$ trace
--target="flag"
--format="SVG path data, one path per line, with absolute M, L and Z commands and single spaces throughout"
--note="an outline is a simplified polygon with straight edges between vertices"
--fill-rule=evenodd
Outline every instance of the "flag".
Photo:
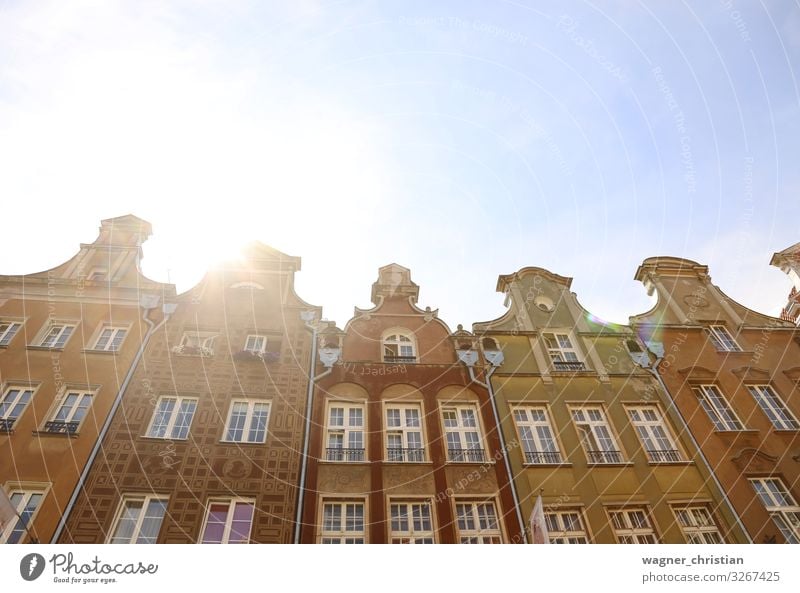
M 5 491 L 0 487 L 0 534 L 2 534 L 7 526 L 18 519 L 19 515 L 9 499 Z
M 531 525 L 532 543 L 537 544 L 549 544 L 549 538 L 543 506 L 543 503 L 541 495 L 539 495 L 532 512 L 530 520 Z

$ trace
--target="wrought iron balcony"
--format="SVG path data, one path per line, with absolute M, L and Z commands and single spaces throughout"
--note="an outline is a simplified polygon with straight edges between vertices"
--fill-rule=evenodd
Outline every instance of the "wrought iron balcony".
M 365 457 L 365 449 L 361 448 L 327 448 L 326 453 L 326 460 L 329 461 L 354 462 L 364 461 Z
M 5 418 L 0 420 L 0 432 L 11 432 L 16 418 Z
M 562 462 L 559 451 L 551 452 L 525 451 L 525 460 L 527 464 L 557 464 Z
M 481 463 L 485 462 L 484 452 L 482 448 L 460 449 L 456 449 L 448 448 L 448 457 L 449 461 L 456 462 Z
M 391 447 L 387 449 L 387 461 L 392 462 L 424 462 L 425 460 L 424 448 L 391 448 Z
M 621 451 L 607 450 L 605 451 L 587 451 L 587 455 L 590 463 L 605 464 L 614 464 L 623 463 L 623 459 Z
M 678 462 L 683 461 L 678 450 L 647 450 L 646 452 L 651 462 Z
M 583 362 L 569 361 L 553 361 L 553 367 L 555 371 L 583 371 L 587 370 L 585 365 Z
M 79 422 L 75 421 L 68 422 L 60 421 L 47 421 L 44 428 L 45 432 L 53 433 L 74 434 L 77 432 Z
M 408 356 L 388 355 L 384 355 L 383 362 L 390 363 L 416 363 L 418 359 L 414 356 Z
M 172 347 L 172 352 L 184 356 L 190 356 L 211 357 L 214 353 L 213 348 L 203 346 L 181 345 Z

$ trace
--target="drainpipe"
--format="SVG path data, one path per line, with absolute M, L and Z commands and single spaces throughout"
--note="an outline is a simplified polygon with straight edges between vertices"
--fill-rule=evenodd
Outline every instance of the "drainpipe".
M 93 448 L 65 509 L 50 543 L 55 545 L 59 539 L 96 458 L 102 447 L 104 439 L 110 427 L 112 421 L 118 408 L 147 345 L 152 335 L 166 323 L 176 308 L 175 304 L 163 304 L 164 317 L 156 326 L 148 317 L 149 312 L 158 306 L 159 297 L 151 295 L 145 295 L 140 300 L 140 305 L 144 310 L 142 318 L 148 326 L 148 330 L 143 339 L 132 362 L 110 410 L 107 415 Z
M 467 367 L 471 381 L 487 389 L 492 407 L 493 413 L 502 451 L 503 458 L 509 481 L 509 487 L 511 491 L 517 517 L 523 538 L 524 543 L 528 544 L 528 538 L 521 512 L 519 500 L 514 483 L 514 479 L 508 455 L 506 443 L 499 418 L 499 414 L 493 389 L 491 383 L 491 377 L 500 363 L 502 363 L 502 357 L 492 363 L 490 368 L 486 374 L 486 382 L 482 382 L 476 378 L 473 365 L 477 360 L 477 352 L 470 350 L 465 351 L 457 351 L 460 359 Z

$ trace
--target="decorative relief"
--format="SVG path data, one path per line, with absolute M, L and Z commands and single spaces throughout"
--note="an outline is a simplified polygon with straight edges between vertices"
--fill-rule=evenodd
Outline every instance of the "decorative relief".
M 709 307 L 710 303 L 707 299 L 699 295 L 694 294 L 690 294 L 683 297 L 683 303 L 691 307 L 698 308 L 705 308 Z
M 222 473 L 224 477 L 236 479 L 242 479 L 250 476 L 252 472 L 252 463 L 244 459 L 239 458 L 237 459 L 229 459 L 223 464 Z
M 429 467 L 399 467 L 393 466 L 384 468 L 384 489 L 391 494 L 424 494 L 433 492 L 435 488 L 432 471 Z
M 357 493 L 368 492 L 370 488 L 368 467 L 343 467 L 330 465 L 332 466 L 319 467 L 319 474 L 318 489 L 322 492 L 339 493 L 344 492 Z
M 737 455 L 731 459 L 736 466 L 742 471 L 759 472 L 772 471 L 778 458 L 770 455 L 761 450 L 754 447 L 747 447 L 740 450 Z
M 495 493 L 498 489 L 495 477 L 495 470 L 494 466 L 477 466 L 453 467 L 448 468 L 448 486 L 453 489 L 455 495 L 461 493 L 466 494 L 475 493 L 488 494 Z

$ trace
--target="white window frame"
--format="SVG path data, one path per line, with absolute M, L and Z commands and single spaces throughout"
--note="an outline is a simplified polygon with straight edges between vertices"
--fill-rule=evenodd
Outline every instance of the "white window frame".
M 156 543 L 162 527 L 164 518 L 166 515 L 169 499 L 168 495 L 128 494 L 123 496 L 118 506 L 112 526 L 107 537 L 106 544 L 123 544 Z M 164 502 L 164 512 L 159 521 L 158 528 L 153 542 L 138 542 L 142 535 L 141 531 L 149 505 L 158 501 Z M 127 505 L 136 502 L 142 502 L 141 510 L 135 522 L 134 528 L 129 538 L 125 541 L 116 542 L 116 533 L 120 526 L 121 521 Z
M 596 464 L 614 464 L 625 463 L 626 458 L 610 421 L 603 406 L 598 404 L 570 406 L 570 415 L 589 463 Z M 590 411 L 599 411 L 601 419 L 590 418 Z M 582 413 L 583 418 L 579 420 L 575 417 L 577 412 Z
M 800 544 L 800 506 L 781 478 L 775 477 L 749 478 L 757 497 L 761 502 L 788 543 Z M 773 484 L 775 488 L 768 487 Z
M 230 403 L 224 429 L 222 442 L 246 444 L 261 444 L 265 443 L 269 433 L 269 424 L 272 408 L 272 401 L 263 399 L 253 399 L 235 398 Z M 230 434 L 234 408 L 236 404 L 247 404 L 247 409 L 244 424 L 242 428 L 242 439 L 232 439 Z M 255 408 L 258 405 L 267 405 L 266 417 L 263 428 L 264 434 L 262 440 L 250 440 L 250 434 L 254 429 L 253 424 Z
M 326 413 L 326 427 L 324 444 L 325 450 L 324 460 L 335 462 L 363 462 L 367 460 L 367 441 L 366 437 L 367 425 L 367 409 L 364 402 L 348 402 L 331 400 L 327 402 Z M 332 412 L 334 408 L 343 410 L 342 415 L 342 424 L 337 424 L 333 422 Z M 352 417 L 351 410 L 361 410 L 361 425 L 352 423 Z M 340 446 L 333 446 L 332 436 L 341 437 Z M 360 447 L 350 446 L 360 441 Z M 336 452 L 337 448 L 341 452 Z
M 393 362 L 412 363 L 418 361 L 418 357 L 415 339 L 413 333 L 407 330 L 398 329 L 389 331 L 381 340 L 382 354 L 382 361 L 391 363 Z M 387 348 L 394 348 L 397 352 L 394 354 L 387 353 Z M 400 360 L 389 360 L 395 358 Z
M 719 324 L 713 324 L 708 326 L 709 336 L 717 351 L 724 352 L 741 352 L 742 348 L 736 341 L 732 334 L 728 330 L 726 326 Z
M 589 533 L 586 526 L 586 522 L 582 508 L 567 508 L 544 512 L 545 520 L 548 532 L 549 542 L 552 544 L 586 544 L 590 543 Z M 579 529 L 575 529 L 575 522 L 570 520 L 568 524 L 567 516 L 574 516 L 577 518 L 577 522 Z
M 6 386 L 0 399 L 0 427 L 0 432 L 7 432 L 13 429 L 13 426 L 25 412 L 30 404 L 38 388 L 30 385 L 22 385 L 11 383 Z M 23 395 L 30 391 L 30 395 L 19 411 L 13 418 L 9 425 L 9 420 L 12 418 L 11 413 L 20 405 L 19 402 Z M 14 391 L 19 391 L 13 400 L 9 401 L 9 394 Z
M 542 332 L 542 339 L 543 345 L 555 370 L 560 370 L 557 366 L 558 363 L 572 363 L 576 365 L 580 364 L 584 368 L 581 370 L 586 370 L 586 365 L 579 349 L 575 344 L 577 343 L 571 332 L 564 330 L 553 330 Z M 566 370 L 575 370 L 566 368 Z
M 321 544 L 367 544 L 367 505 L 365 499 L 341 499 L 323 498 L 320 505 L 320 515 L 317 542 Z M 348 529 L 348 506 L 352 506 L 354 510 L 360 507 L 361 511 L 361 530 Z M 325 511 L 327 505 L 339 507 L 339 520 L 337 526 L 330 526 L 326 524 Z M 357 517 L 354 511 L 353 518 L 353 527 L 357 526 L 356 521 Z
M 119 352 L 128 334 L 128 327 L 104 325 L 101 328 L 92 348 L 91 350 L 111 352 Z M 110 336 L 106 339 L 105 344 L 101 345 L 100 343 L 103 339 L 106 332 L 111 332 Z M 123 334 L 116 347 L 113 347 L 120 333 Z
M 45 424 L 44 431 L 59 434 L 77 434 L 83 422 L 87 417 L 96 396 L 96 391 L 83 389 L 65 389 L 62 395 L 57 399 Z M 48 422 L 63 422 L 68 424 L 74 422 L 78 422 L 74 430 L 54 431 L 47 431 L 46 427 Z M 66 406 L 68 398 L 72 395 L 77 395 L 75 402 L 69 407 L 68 412 L 64 418 L 57 418 L 62 409 Z M 83 415 L 78 420 L 74 420 L 76 413 L 83 408 Z M 88 396 L 89 404 L 82 408 L 81 405 Z
M 198 544 L 227 544 L 231 543 L 240 544 L 246 543 L 249 544 L 252 537 L 252 531 L 255 520 L 256 506 L 256 501 L 250 498 L 234 497 L 215 497 L 208 500 L 206 507 L 204 519 L 198 540 Z M 250 517 L 250 526 L 247 535 L 247 542 L 230 542 L 235 507 L 239 504 L 251 505 L 252 509 Z M 209 522 L 211 509 L 212 505 L 222 505 L 227 503 L 228 507 L 226 515 L 226 521 L 223 530 L 222 540 L 219 542 L 205 542 L 205 533 Z
M 486 459 L 486 450 L 481 423 L 480 412 L 476 404 L 450 403 L 441 405 L 441 418 L 447 451 L 447 462 L 464 463 L 484 463 Z M 448 426 L 448 420 L 445 415 L 450 412 L 455 413 L 456 426 Z M 463 412 L 471 412 L 474 419 L 474 426 L 467 424 Z M 453 447 L 455 439 L 450 437 L 457 437 L 459 448 Z M 471 440 L 469 435 L 474 434 L 478 436 L 475 440 Z
M 393 544 L 431 544 L 436 543 L 436 525 L 434 519 L 434 510 L 432 500 L 426 498 L 412 499 L 397 498 L 389 500 L 388 522 L 389 526 L 389 541 Z M 402 513 L 403 509 L 405 513 L 405 521 L 408 529 L 401 530 L 403 518 Z M 400 511 L 395 519 L 395 510 Z M 425 529 L 426 520 L 429 528 Z M 395 529 L 396 523 L 399 528 Z
M 421 403 L 415 402 L 407 403 L 386 403 L 384 409 L 386 462 L 395 462 L 418 463 L 426 461 L 426 452 L 424 426 L 424 415 Z M 390 426 L 390 412 L 399 411 L 399 426 Z M 419 446 L 412 447 L 412 439 L 408 438 L 413 434 L 419 434 Z M 390 445 L 390 436 L 400 437 L 400 447 Z M 408 412 L 416 412 L 418 425 L 409 422 L 410 418 Z
M 800 423 L 774 388 L 768 384 L 748 384 L 747 388 L 753 398 L 776 430 L 800 430 Z
M 188 397 L 173 395 L 162 395 L 157 401 L 149 424 L 144 437 L 171 440 L 186 440 L 190 431 L 194 416 L 200 401 L 195 397 Z M 175 400 L 175 404 L 172 410 L 169 414 L 163 435 L 153 434 L 153 430 L 155 427 L 155 422 L 160 412 L 162 401 L 171 400 Z M 176 427 L 176 423 L 180 415 L 186 413 L 180 411 L 184 403 L 194 403 L 186 428 L 186 436 L 180 436 L 174 433 Z
M 688 544 L 721 544 L 725 543 L 718 526 L 709 508 L 705 505 L 684 505 L 671 507 L 677 523 L 681 530 Z
M 268 336 L 260 334 L 248 334 L 245 340 L 243 351 L 251 353 L 257 355 L 263 355 L 266 351 L 268 340 Z M 253 346 L 255 347 L 250 347 L 250 342 L 252 338 L 255 342 L 262 341 L 261 347 Z
M 646 507 L 627 507 L 623 508 L 611 508 L 607 510 L 610 525 L 619 544 L 647 544 L 660 543 L 649 512 Z M 635 513 L 640 513 L 644 518 L 646 523 L 646 527 L 642 527 L 640 522 L 634 521 L 632 518 Z M 615 517 L 619 517 L 621 521 L 615 521 Z M 646 541 L 651 537 L 653 541 Z M 618 522 L 622 526 L 617 526 Z
M 11 520 L 4 530 L 0 534 L 0 544 L 6 544 L 9 540 L 13 532 L 17 530 L 17 526 L 22 522 L 21 536 L 14 543 L 19 544 L 24 543 L 29 536 L 28 530 L 30 530 L 47 493 L 47 488 L 31 488 L 21 485 L 9 488 L 6 492 L 7 497 L 16 511 L 18 516 Z M 31 499 L 35 495 L 40 496 L 34 509 L 27 516 L 26 520 L 21 519 Z M 23 495 L 19 502 L 15 506 L 12 498 L 17 494 Z
M 75 332 L 76 324 L 56 322 L 46 324 L 40 334 L 35 345 L 44 348 L 49 348 L 55 350 L 63 350 Z M 60 328 L 56 334 L 54 339 L 48 340 L 55 328 Z M 51 344 L 45 344 L 47 340 Z
M 496 502 L 492 500 L 474 500 L 454 498 L 454 513 L 458 542 L 462 544 L 502 544 L 504 540 L 502 530 L 502 525 Z M 487 513 L 481 514 L 481 507 L 491 508 L 496 525 L 493 529 L 488 521 L 492 520 Z M 465 514 L 460 512 L 459 506 L 468 507 Z M 472 522 L 472 529 L 466 525 L 467 520 Z
M 686 461 L 678 445 L 673 433 L 659 407 L 655 405 L 637 404 L 626 406 L 629 419 L 650 462 L 651 463 L 662 463 L 681 462 Z M 657 418 L 645 418 L 646 412 L 652 412 Z
M 9 320 L 0 320 L 0 347 L 8 346 L 22 326 L 22 322 Z
M 523 455 L 523 464 L 528 465 L 555 464 L 564 462 L 560 450 L 560 446 L 550 420 L 549 412 L 546 405 L 513 405 L 511 409 Z M 535 418 L 533 414 L 541 411 L 544 415 L 544 420 Z M 519 418 L 524 413 L 525 419 Z
M 720 388 L 713 384 L 702 384 L 693 388 L 699 400 L 701 406 L 714 426 L 716 431 L 724 432 L 741 431 L 746 429 L 741 421 Z
M 219 334 L 215 332 L 193 331 L 185 331 L 181 338 L 180 344 L 174 347 L 173 351 L 179 354 L 189 355 L 190 353 L 185 351 L 191 348 L 197 349 L 197 355 L 205 357 L 209 357 L 214 355 L 214 351 L 215 341 Z

